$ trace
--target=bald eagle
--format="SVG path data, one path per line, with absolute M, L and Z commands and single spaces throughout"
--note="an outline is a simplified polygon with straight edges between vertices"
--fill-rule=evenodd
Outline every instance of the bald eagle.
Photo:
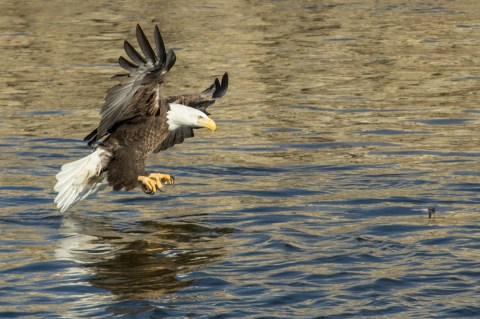
M 62 213 L 79 201 L 103 189 L 109 185 L 115 190 L 130 190 L 140 185 L 145 193 L 154 194 L 165 185 L 174 184 L 174 177 L 168 174 L 156 173 L 146 173 L 145 168 L 145 160 L 150 153 L 156 153 L 183 142 L 185 138 L 194 137 L 194 129 L 205 128 L 216 131 L 216 124 L 205 109 L 226 93 L 228 86 L 228 73 L 223 74 L 221 82 L 216 78 L 213 84 L 202 93 L 172 96 L 165 96 L 163 92 L 164 78 L 176 62 L 175 52 L 171 49 L 166 50 L 158 25 L 154 29 L 155 52 L 150 44 L 141 27 L 137 24 L 136 37 L 143 56 L 126 40 L 123 47 L 131 62 L 120 55 L 118 62 L 128 73 L 113 76 L 121 82 L 108 90 L 101 113 L 101 119 L 98 127 L 89 134 L 84 139 L 93 150 L 90 155 L 62 166 L 60 171 L 56 176 L 57 182 L 53 189 L 58 193 L 54 201 Z

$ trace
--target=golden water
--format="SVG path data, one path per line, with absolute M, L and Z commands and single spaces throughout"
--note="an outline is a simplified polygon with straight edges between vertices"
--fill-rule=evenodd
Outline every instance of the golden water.
M 477 1 L 152 1 L 129 1 L 112 2 L 82 2 L 42 1 L 20 4 L 14 0 L 0 3 L 0 149 L 1 287 L 0 316 L 93 317 L 129 316 L 246 317 L 311 318 L 322 315 L 343 317 L 380 316 L 406 318 L 458 317 L 478 314 L 478 223 L 479 87 L 480 7 Z M 195 138 L 148 159 L 150 169 L 176 175 L 178 186 L 152 198 L 138 191 L 126 193 L 107 192 L 77 205 L 68 216 L 60 216 L 53 206 L 55 175 L 61 164 L 89 154 L 81 138 L 97 125 L 105 91 L 115 83 L 108 79 L 122 70 L 116 65 L 125 38 L 133 42 L 135 23 L 140 23 L 149 36 L 158 23 L 167 46 L 177 49 L 177 62 L 168 78 L 167 94 L 198 93 L 227 70 L 231 78 L 228 94 L 209 109 L 218 125 L 217 132 L 198 131 Z M 437 220 L 427 220 L 426 207 L 437 207 Z

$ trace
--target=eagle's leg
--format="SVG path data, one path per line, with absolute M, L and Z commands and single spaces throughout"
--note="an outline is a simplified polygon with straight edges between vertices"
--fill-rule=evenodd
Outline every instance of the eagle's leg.
M 155 194 L 155 193 L 157 189 L 157 185 L 156 180 L 149 177 L 143 176 L 138 176 L 138 181 L 141 185 L 142 183 L 142 190 L 146 193 L 151 195 Z
M 168 174 L 154 173 L 152 173 L 147 176 L 151 179 L 153 179 L 156 181 L 158 190 L 159 189 L 162 188 L 162 182 L 166 185 L 173 185 L 175 180 L 176 179 L 172 176 Z

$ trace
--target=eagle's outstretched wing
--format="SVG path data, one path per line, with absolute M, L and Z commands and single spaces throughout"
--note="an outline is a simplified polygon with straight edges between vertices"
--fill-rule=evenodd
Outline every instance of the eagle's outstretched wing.
M 172 68 L 176 61 L 176 57 L 173 49 L 165 50 L 165 46 L 157 25 L 154 29 L 154 36 L 156 47 L 155 52 L 153 49 L 140 26 L 137 23 L 136 32 L 136 37 L 143 56 L 125 39 L 124 48 L 131 62 L 120 55 L 118 62 L 120 66 L 130 73 L 114 76 L 122 81 L 108 90 L 105 98 L 105 102 L 101 112 L 101 118 L 99 126 L 83 139 L 91 146 L 99 139 L 106 135 L 117 123 L 140 114 L 152 115 L 156 113 L 159 106 L 158 102 L 161 98 L 160 86 L 163 82 L 164 75 Z
M 223 74 L 221 84 L 217 77 L 212 85 L 200 94 L 192 94 L 177 96 L 172 96 L 167 98 L 167 103 L 176 103 L 186 105 L 200 110 L 207 115 L 211 115 L 206 110 L 207 107 L 215 103 L 216 99 L 224 96 L 228 88 L 228 72 Z M 183 127 L 170 132 L 159 147 L 153 151 L 156 153 L 183 142 L 185 138 L 189 138 L 194 136 L 193 128 L 189 127 Z

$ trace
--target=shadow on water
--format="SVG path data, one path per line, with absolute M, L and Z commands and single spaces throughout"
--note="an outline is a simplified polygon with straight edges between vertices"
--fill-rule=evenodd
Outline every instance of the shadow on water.
M 183 278 L 193 270 L 213 263 L 222 259 L 225 254 L 224 237 L 233 232 L 230 228 L 214 228 L 192 223 L 162 223 L 154 221 L 146 221 L 136 222 L 132 224 L 116 226 L 108 221 L 83 217 L 78 215 L 72 215 L 64 217 L 60 231 L 63 238 L 55 252 L 57 258 L 70 260 L 82 265 L 85 272 L 89 274 L 88 282 L 95 287 L 107 290 L 113 294 L 117 300 L 134 300 L 156 298 L 173 293 L 192 284 L 194 279 Z

